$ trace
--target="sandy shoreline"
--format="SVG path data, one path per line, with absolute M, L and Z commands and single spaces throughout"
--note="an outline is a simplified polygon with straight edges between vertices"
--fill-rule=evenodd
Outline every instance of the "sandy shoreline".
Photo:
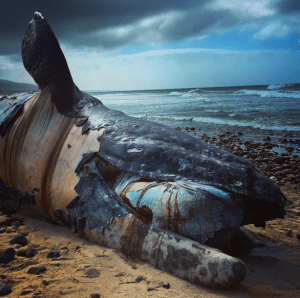
M 245 280 L 235 288 L 227 290 L 211 290 L 180 279 L 144 263 L 129 259 L 123 255 L 112 250 L 89 242 L 72 233 L 68 228 L 55 225 L 31 212 L 23 204 L 17 212 L 18 205 L 14 202 L 3 199 L 0 202 L 4 207 L 0 216 L 0 253 L 13 245 L 9 243 L 14 236 L 21 235 L 27 237 L 28 243 L 25 247 L 16 249 L 17 254 L 12 261 L 6 264 L 0 264 L 0 272 L 1 282 L 9 287 L 12 292 L 5 297 L 142 297 L 300 297 L 300 215 L 299 158 L 292 152 L 288 152 L 279 154 L 273 150 L 272 141 L 267 140 L 258 145 L 254 143 L 238 144 L 242 141 L 237 134 L 228 133 L 222 137 L 218 136 L 214 139 L 201 135 L 202 140 L 214 143 L 226 150 L 240 154 L 256 163 L 264 173 L 280 185 L 281 189 L 289 201 L 285 218 L 268 222 L 266 229 L 258 228 L 251 225 L 245 227 L 252 232 L 257 242 L 257 247 L 250 251 L 241 251 L 237 256 L 246 263 L 247 273 Z M 46 258 L 51 249 L 60 253 L 58 258 Z M 34 256 L 26 257 L 26 252 L 30 248 Z M 37 274 L 27 273 L 31 267 L 33 271 Z M 171 286 L 168 290 L 167 283 Z

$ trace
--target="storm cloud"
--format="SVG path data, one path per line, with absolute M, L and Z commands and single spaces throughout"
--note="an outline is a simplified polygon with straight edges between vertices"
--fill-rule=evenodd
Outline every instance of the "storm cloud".
M 17 50 L 16 48 L 20 46 L 20 42 L 26 29 L 28 23 L 32 17 L 35 10 L 41 12 L 50 24 L 58 37 L 60 39 L 71 44 L 81 42 L 90 41 L 99 30 L 103 31 L 122 26 L 133 25 L 137 22 L 148 17 L 153 16 L 171 11 L 184 11 L 190 9 L 199 7 L 198 1 L 142 1 L 125 0 L 121 1 L 97 0 L 84 1 L 80 0 L 50 1 L 41 1 L 37 0 L 29 1 L 16 0 L 14 1 L 7 1 L 2 7 L 0 14 L 0 37 L 6 41 L 1 48 L 1 54 L 10 53 Z M 201 1 L 200 7 L 206 4 L 207 1 Z M 112 40 L 112 48 L 116 45 Z M 101 45 L 101 40 L 96 43 Z
M 82 1 L 84 0 L 46 1 L 31 0 L 33 1 L 17 0 L 13 1 L 7 1 L 1 6 L 0 17 L 0 34 L 1 40 L 0 55 L 20 53 L 20 45 L 27 26 L 35 11 L 41 12 L 51 25 L 59 40 L 74 47 L 94 47 L 106 50 L 116 49 L 128 45 L 158 44 L 168 41 L 182 40 L 193 37 L 203 37 L 216 32 L 230 30 L 238 27 L 272 22 L 275 17 L 300 10 L 298 1 L 273 1 L 265 0 L 259 1 L 251 0 L 239 1 L 233 0 L 223 1 L 193 0 L 189 1 L 179 0 L 168 1 L 154 0 L 150 1 L 128 0 L 119 1 L 99 0 Z M 282 22 L 286 29 L 296 29 L 285 22 L 283 17 Z
M 285 0 L 281 1 L 275 1 L 277 10 L 278 8 L 278 12 L 283 14 L 290 13 L 288 14 L 293 13 L 291 14 L 299 13 L 300 11 L 300 2 L 297 0 Z
M 0 78 L 20 82 L 34 83 L 32 79 L 24 69 L 20 53 L 21 43 L 29 22 L 32 18 L 35 11 L 39 11 L 48 21 L 59 40 L 68 62 L 75 81 L 81 89 L 125 90 L 188 87 L 283 83 L 299 82 L 299 67 L 300 57 L 299 44 L 300 22 L 300 1 L 286 0 L 159 0 L 124 0 L 120 1 L 102 0 L 54 0 L 50 1 L 30 0 L 12 0 L 1 3 L 0 18 Z

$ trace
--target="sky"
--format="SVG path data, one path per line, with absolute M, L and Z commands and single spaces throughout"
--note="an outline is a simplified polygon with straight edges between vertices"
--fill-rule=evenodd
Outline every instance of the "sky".
M 1 0 L 0 21 L 0 78 L 25 83 L 35 83 L 23 66 L 21 56 L 21 41 L 34 12 L 39 11 L 48 21 L 59 41 L 68 63 L 75 83 L 81 90 L 138 90 L 254 85 L 300 83 L 300 1 L 290 0 L 145 0 L 32 0 Z

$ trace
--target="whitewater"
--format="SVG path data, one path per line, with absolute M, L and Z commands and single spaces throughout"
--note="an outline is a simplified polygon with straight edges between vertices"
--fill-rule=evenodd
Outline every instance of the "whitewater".
M 240 129 L 250 128 L 264 130 L 271 130 L 278 133 L 287 132 L 300 132 L 300 84 L 291 84 L 281 85 L 228 87 L 199 88 L 135 91 L 111 91 L 107 92 L 97 91 L 88 92 L 102 101 L 108 107 L 112 109 L 119 110 L 131 116 L 161 123 L 173 127 L 193 127 L 197 128 L 203 132 L 211 135 L 221 132 L 224 127 L 233 127 L 237 130 Z

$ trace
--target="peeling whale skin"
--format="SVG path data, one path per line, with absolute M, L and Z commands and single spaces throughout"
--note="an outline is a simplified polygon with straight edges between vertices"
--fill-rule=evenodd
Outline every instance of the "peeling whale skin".
M 219 251 L 230 244 L 231 237 L 241 225 L 252 223 L 258 226 L 265 226 L 265 221 L 284 216 L 285 199 L 276 185 L 262 174 L 252 163 L 197 139 L 168 127 L 128 116 L 121 112 L 108 109 L 97 99 L 79 90 L 74 83 L 65 58 L 50 25 L 37 11 L 29 25 L 22 43 L 22 57 L 24 65 L 41 89 L 34 94 L 21 94 L 0 98 L 0 192 L 27 203 L 34 209 L 61 224 L 67 225 L 88 239 L 118 250 L 129 256 L 143 260 L 177 276 L 208 287 L 231 287 L 241 282 L 244 278 L 246 270 L 243 262 Z

